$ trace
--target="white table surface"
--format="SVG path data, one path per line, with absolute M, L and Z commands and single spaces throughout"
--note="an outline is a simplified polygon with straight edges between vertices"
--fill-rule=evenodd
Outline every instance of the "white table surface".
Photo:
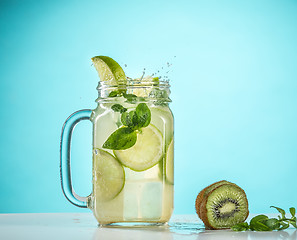
M 203 225 L 196 215 L 174 215 L 167 226 L 142 228 L 133 228 L 99 227 L 92 213 L 31 213 L 29 214 L 0 214 L 0 240 L 28 239 L 37 239 L 48 240 L 69 239 L 74 240 L 78 239 L 89 240 L 116 240 L 120 239 L 141 240 L 177 240 L 181 239 L 192 240 L 190 239 L 201 240 L 235 239 L 244 240 L 265 239 L 269 240 L 284 239 L 297 240 L 297 229 L 291 228 L 283 231 L 263 232 L 234 232 L 230 230 L 204 230 Z

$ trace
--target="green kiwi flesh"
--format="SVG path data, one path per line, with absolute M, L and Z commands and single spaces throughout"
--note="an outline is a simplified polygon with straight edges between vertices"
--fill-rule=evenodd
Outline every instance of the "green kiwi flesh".
M 214 183 L 206 187 L 202 190 L 201 190 L 196 199 L 195 205 L 196 211 L 196 212 L 201 219 L 200 211 L 200 207 L 203 200 L 209 193 L 211 191 L 219 186 L 223 185 L 224 184 L 228 184 L 226 183 L 233 184 L 225 180 L 223 180 Z
M 214 189 L 209 192 L 207 198 L 204 198 L 204 203 L 200 206 L 204 209 L 201 209 L 202 215 L 203 220 L 206 226 L 212 229 L 220 229 L 229 228 L 238 223 L 245 221 L 249 214 L 248 207 L 248 203 L 245 192 L 241 188 L 234 184 L 223 184 Z

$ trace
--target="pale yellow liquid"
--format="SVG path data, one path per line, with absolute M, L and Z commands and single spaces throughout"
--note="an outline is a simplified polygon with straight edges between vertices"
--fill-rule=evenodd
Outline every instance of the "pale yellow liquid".
M 106 201 L 100 201 L 97 189 L 98 186 L 93 177 L 93 190 L 91 207 L 95 216 L 100 224 L 128 222 L 161 223 L 167 222 L 171 217 L 173 210 L 173 154 L 169 155 L 171 159 L 166 164 L 166 157 L 168 146 L 173 140 L 173 117 L 169 107 L 157 106 L 147 102 L 147 104 L 151 111 L 151 122 L 162 134 L 162 141 L 163 157 L 156 165 L 144 171 L 136 172 L 124 166 L 125 176 L 125 181 L 124 186 L 120 193 L 113 199 Z M 125 103 L 123 98 L 116 98 L 118 102 L 108 103 L 99 103 L 98 107 L 94 112 L 92 118 L 94 128 L 93 131 L 93 148 L 97 148 L 102 149 L 114 155 L 113 150 L 103 149 L 101 146 L 112 133 L 120 127 L 120 115 L 109 108 L 114 104 L 119 103 L 129 109 L 135 109 L 137 104 L 131 104 Z M 93 176 L 96 176 L 96 174 L 93 161 Z M 173 147 L 169 150 L 173 152 Z

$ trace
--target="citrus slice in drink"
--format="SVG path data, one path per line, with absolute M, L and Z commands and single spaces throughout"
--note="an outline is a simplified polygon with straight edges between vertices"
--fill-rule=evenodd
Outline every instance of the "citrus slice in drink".
M 161 133 L 154 125 L 150 124 L 148 127 L 142 128 L 137 135 L 137 139 L 136 143 L 132 147 L 125 150 L 114 150 L 115 155 L 123 165 L 135 171 L 143 171 L 148 169 L 152 167 L 158 163 L 162 159 L 163 153 L 163 138 Z
M 154 87 L 159 85 L 159 78 L 157 77 L 153 78 L 152 76 L 147 76 L 140 79 L 134 79 L 133 81 L 135 82 L 132 90 L 131 93 L 139 97 L 149 97 L 150 94 Z
M 114 60 L 112 58 L 105 56 L 96 56 L 91 59 L 97 71 L 101 82 L 105 82 L 111 85 L 126 84 L 127 80 L 124 72 L 120 65 Z
M 125 180 L 125 175 L 123 167 L 120 162 L 109 153 L 103 150 L 99 149 L 94 149 L 94 176 L 96 185 L 94 187 L 96 192 L 96 196 L 102 201 L 106 201 L 110 200 L 114 198 L 120 193 L 124 186 Z
M 166 180 L 169 182 L 167 183 L 173 184 L 174 182 L 174 143 L 173 138 L 172 140 L 168 147 L 166 154 L 165 162 L 166 176 Z

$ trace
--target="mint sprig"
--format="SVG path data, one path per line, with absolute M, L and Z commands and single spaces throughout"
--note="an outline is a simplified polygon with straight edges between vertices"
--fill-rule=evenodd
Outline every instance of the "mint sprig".
M 291 207 L 289 210 L 291 214 L 291 218 L 287 218 L 285 210 L 282 209 L 278 207 L 272 206 L 270 208 L 274 208 L 278 210 L 278 211 L 281 215 L 278 216 L 278 220 L 277 218 L 269 218 L 268 216 L 264 215 L 258 215 L 251 219 L 249 224 L 246 222 L 241 223 L 234 225 L 234 226 L 230 228 L 235 231 L 245 231 L 249 230 L 254 231 L 265 231 L 282 230 L 287 229 L 290 225 L 290 223 L 293 227 L 297 228 L 296 221 L 296 211 L 294 207 Z
M 118 129 L 110 135 L 103 145 L 103 149 L 104 148 L 115 150 L 123 150 L 127 149 L 131 147 L 136 143 L 137 137 L 136 131 L 141 131 L 141 128 L 147 127 L 151 120 L 151 111 L 145 103 L 141 103 L 137 105 L 136 109 L 128 112 L 126 108 L 119 104 L 115 104 L 111 107 L 113 111 L 121 113 L 121 121 L 123 125 L 122 127 Z
M 123 150 L 127 149 L 131 147 L 135 144 L 137 139 L 136 132 L 131 129 L 127 127 L 123 127 L 116 130 L 116 131 L 112 133 L 103 145 L 103 148 L 111 149 L 116 150 Z
M 118 112 L 122 113 L 127 111 L 128 110 L 121 105 L 119 104 L 115 104 L 113 105 L 112 105 L 111 109 L 116 112 Z
M 123 97 L 126 98 L 126 102 L 132 103 L 133 104 L 137 102 L 137 98 L 138 98 L 136 95 L 132 94 L 123 93 Z
M 133 94 L 127 94 L 125 90 L 121 89 L 123 90 L 119 90 L 111 91 L 108 96 L 109 97 L 123 97 L 125 98 L 127 103 L 134 104 L 138 102 L 143 101 L 146 99 L 142 97 L 138 97 L 137 95 Z

